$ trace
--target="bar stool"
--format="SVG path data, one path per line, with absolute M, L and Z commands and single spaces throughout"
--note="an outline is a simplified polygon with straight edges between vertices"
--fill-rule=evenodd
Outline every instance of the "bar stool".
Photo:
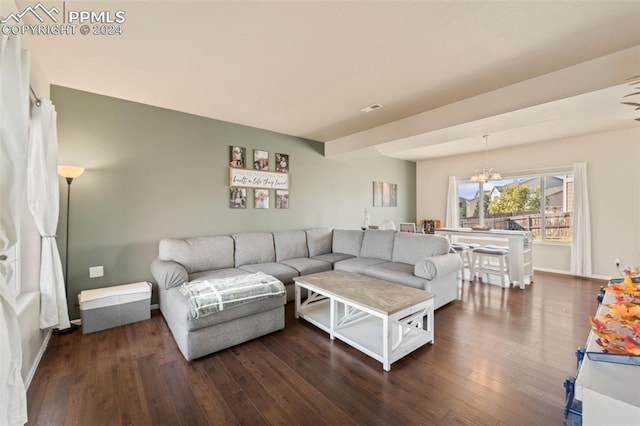
M 463 264 L 460 274 L 461 279 L 465 279 L 472 280 L 473 274 L 471 273 L 472 257 L 472 250 L 479 247 L 479 244 L 467 243 L 463 243 L 453 242 L 450 247 L 461 257 Z M 465 273 L 468 272 L 468 274 Z
M 509 252 L 508 248 L 496 246 L 482 246 L 472 250 L 471 269 L 471 274 L 473 279 L 478 274 L 487 274 L 487 282 L 489 282 L 489 275 L 495 275 L 500 277 L 500 281 L 503 288 L 508 288 L 510 284 L 510 280 L 508 270 L 508 258 Z

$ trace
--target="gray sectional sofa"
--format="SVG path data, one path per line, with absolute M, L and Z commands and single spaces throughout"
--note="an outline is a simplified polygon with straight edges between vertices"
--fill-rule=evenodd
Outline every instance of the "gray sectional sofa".
M 458 255 L 450 253 L 448 240 L 440 236 L 404 233 L 388 230 L 342 230 L 326 228 L 317 228 L 306 230 L 281 231 L 269 233 L 241 233 L 232 235 L 162 240 L 159 245 L 159 256 L 151 264 L 151 271 L 158 285 L 160 309 L 181 351 L 188 361 L 280 329 L 284 328 L 284 304 L 294 298 L 294 277 L 335 269 L 362 274 L 433 292 L 436 309 L 456 299 L 458 285 L 457 274 L 463 264 Z M 223 278 L 262 271 L 277 278 L 286 286 L 286 296 L 270 298 L 250 303 L 201 318 L 193 318 L 186 299 L 178 289 L 181 284 L 196 280 Z

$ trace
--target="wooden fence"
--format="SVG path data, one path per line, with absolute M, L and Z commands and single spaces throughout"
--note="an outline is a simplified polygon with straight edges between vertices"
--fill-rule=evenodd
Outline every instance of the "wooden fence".
M 524 230 L 531 231 L 535 240 L 541 240 L 542 218 L 540 213 L 522 212 L 515 212 L 513 213 L 508 213 L 486 214 L 484 220 L 484 225 L 494 229 L 517 230 Z M 552 241 L 571 241 L 572 212 L 560 212 L 558 213 L 549 213 L 545 214 L 545 240 Z M 468 228 L 479 225 L 479 217 L 460 218 L 460 226 Z

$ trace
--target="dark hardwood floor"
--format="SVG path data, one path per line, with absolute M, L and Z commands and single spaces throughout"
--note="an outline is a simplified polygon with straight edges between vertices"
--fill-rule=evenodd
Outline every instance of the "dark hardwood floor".
M 384 372 L 381 364 L 303 321 L 294 319 L 293 304 L 286 305 L 286 329 L 188 363 L 178 350 L 160 312 L 154 310 L 151 320 L 87 335 L 78 332 L 52 338 L 28 391 L 29 425 L 198 425 L 257 424 L 474 425 L 562 425 L 565 377 L 575 374 L 575 351 L 587 338 L 589 326 L 587 317 L 596 311 L 595 296 L 603 282 L 536 272 L 534 283 L 523 290 L 464 281 L 460 299 L 435 312 L 435 345 L 427 345 L 392 365 L 391 372 Z

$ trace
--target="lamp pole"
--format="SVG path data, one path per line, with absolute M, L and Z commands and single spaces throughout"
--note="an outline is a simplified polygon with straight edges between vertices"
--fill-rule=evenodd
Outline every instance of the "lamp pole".
M 70 207 L 70 187 L 74 177 L 65 177 L 67 184 L 67 198 L 66 221 L 66 228 L 65 251 L 65 268 L 64 272 L 65 284 L 65 292 L 67 301 L 69 297 L 68 290 L 68 270 L 69 236 L 69 229 Z
M 81 167 L 71 166 L 58 166 L 58 174 L 64 177 L 67 183 L 67 203 L 66 218 L 65 263 L 64 271 L 65 295 L 67 305 L 69 300 L 68 275 L 69 243 L 70 213 L 70 188 L 74 178 L 78 177 L 83 173 L 85 169 Z M 62 335 L 71 333 L 77 330 L 79 326 L 75 324 L 71 324 L 67 329 L 57 329 L 53 331 L 53 334 L 58 335 Z

